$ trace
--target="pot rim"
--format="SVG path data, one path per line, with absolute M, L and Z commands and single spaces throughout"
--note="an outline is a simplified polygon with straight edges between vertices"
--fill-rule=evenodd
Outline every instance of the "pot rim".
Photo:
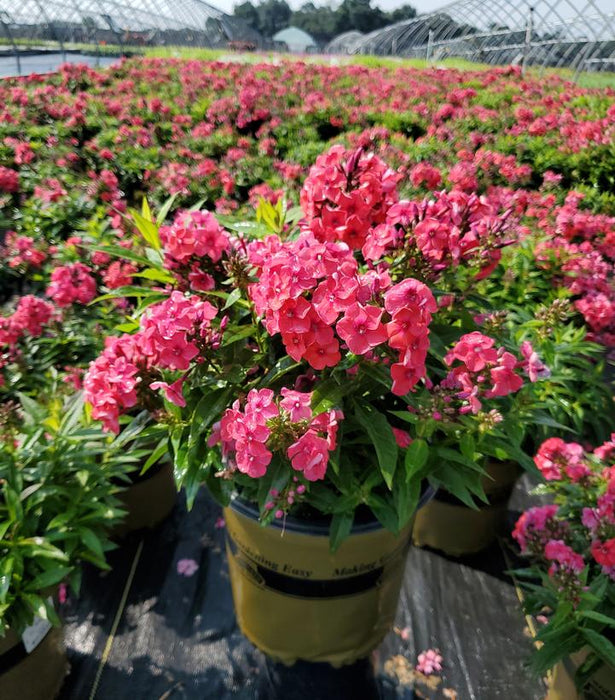
M 329 537 L 331 516 L 323 515 L 319 519 L 307 520 L 288 515 L 281 519 L 275 519 L 267 526 L 281 530 L 293 532 L 300 534 Z M 243 498 L 236 493 L 231 496 L 229 507 L 236 512 L 252 520 L 258 521 L 260 514 L 258 508 L 254 503 Z M 378 519 L 372 514 L 372 518 L 368 522 L 354 523 L 349 534 L 362 534 L 385 529 Z M 428 483 L 422 489 L 415 513 L 430 501 L 438 490 Z

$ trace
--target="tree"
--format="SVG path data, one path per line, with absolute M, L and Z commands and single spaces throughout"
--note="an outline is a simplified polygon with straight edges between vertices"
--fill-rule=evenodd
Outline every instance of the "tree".
M 289 26 L 292 13 L 291 9 L 285 0 L 264 0 L 258 5 L 257 9 L 259 20 L 259 30 L 265 37 L 271 37 L 280 30 Z
M 306 2 L 298 10 L 293 13 L 291 20 L 291 24 L 305 31 L 316 39 L 319 43 L 326 43 L 336 35 L 337 31 L 337 12 L 330 7 L 323 6 L 317 7 L 311 2 Z
M 406 4 L 402 6 L 391 11 L 387 13 L 387 18 L 390 23 L 394 23 L 406 20 L 413 19 L 417 16 L 417 12 L 415 8 L 410 5 Z
M 240 4 L 235 6 L 233 12 L 234 16 L 244 21 L 251 27 L 257 31 L 259 31 L 259 16 L 256 7 L 248 0 L 246 0 Z
M 366 33 L 384 26 L 388 23 L 385 13 L 379 8 L 375 8 L 371 7 L 370 0 L 343 0 L 337 11 L 337 33 L 340 33 L 352 30 L 356 30 Z

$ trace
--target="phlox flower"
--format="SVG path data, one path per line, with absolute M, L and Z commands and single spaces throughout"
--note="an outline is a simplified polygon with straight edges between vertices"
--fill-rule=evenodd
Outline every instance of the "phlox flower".
M 327 469 L 329 449 L 327 440 L 318 436 L 314 431 L 308 431 L 287 449 L 287 455 L 291 462 L 293 469 L 302 472 L 305 478 L 309 481 L 315 481 L 324 478 Z
M 186 379 L 182 377 L 176 381 L 169 385 L 167 382 L 160 381 L 154 382 L 150 384 L 150 389 L 155 390 L 162 390 L 167 400 L 179 407 L 186 407 L 186 401 L 183 395 L 183 384 Z
M 347 309 L 344 316 L 336 323 L 336 330 L 341 339 L 345 341 L 350 351 L 357 355 L 364 355 L 372 348 L 387 340 L 387 332 L 385 327 L 381 322 L 383 310 L 373 306 L 363 306 L 356 303 Z

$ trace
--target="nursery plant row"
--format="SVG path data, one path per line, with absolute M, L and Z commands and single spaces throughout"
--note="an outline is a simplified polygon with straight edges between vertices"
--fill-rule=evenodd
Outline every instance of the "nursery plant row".
M 67 64 L 55 74 L 0 82 L 0 441 L 0 696 L 42 698 L 62 684 L 65 663 L 50 625 L 59 625 L 57 598 L 67 584 L 77 593 L 83 562 L 106 568 L 106 553 L 125 532 L 154 525 L 172 510 L 176 488 L 184 490 L 189 508 L 204 486 L 224 508 L 228 561 L 238 623 L 248 639 L 275 660 L 350 663 L 368 655 L 392 628 L 409 543 L 461 556 L 484 550 L 505 530 L 508 499 L 521 473 L 531 472 L 541 504 L 523 513 L 512 534 L 528 567 L 513 573 L 526 587 L 525 608 L 539 627 L 528 673 L 551 674 L 551 697 L 607 697 L 615 685 L 615 418 L 611 364 L 615 340 L 615 90 L 587 90 L 554 76 L 526 77 L 515 67 L 479 71 L 285 62 L 248 64 L 139 58 L 102 71 Z M 59 663 L 46 663 L 42 688 L 31 681 L 34 656 L 46 646 Z M 300 619 L 301 634 L 285 622 Z

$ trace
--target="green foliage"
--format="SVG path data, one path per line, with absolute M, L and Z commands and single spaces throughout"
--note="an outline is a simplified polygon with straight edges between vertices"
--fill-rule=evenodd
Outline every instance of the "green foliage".
M 57 623 L 57 617 L 48 598 L 60 582 L 67 580 L 76 588 L 80 579 L 79 564 L 86 561 L 106 569 L 105 553 L 112 546 L 107 536 L 108 530 L 123 514 L 114 495 L 118 490 L 111 480 L 123 471 L 122 458 L 110 451 L 107 438 L 100 430 L 87 425 L 83 419 L 83 406 L 80 394 L 64 403 L 57 399 L 47 405 L 39 404 L 25 396 L 21 397 L 22 427 L 10 429 L 0 455 L 0 636 L 9 627 L 19 633 L 38 615 Z

